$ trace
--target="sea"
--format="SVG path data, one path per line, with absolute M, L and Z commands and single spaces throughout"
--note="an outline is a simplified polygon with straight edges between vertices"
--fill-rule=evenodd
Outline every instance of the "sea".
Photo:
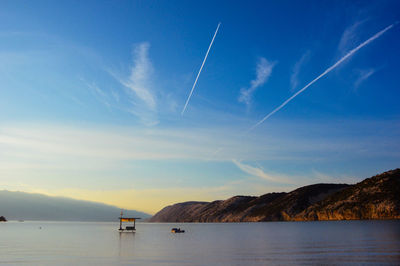
M 119 222 L 53 222 L 33 221 L 0 223 L 0 264 L 5 265 L 400 265 L 400 221 L 386 220 L 388 221 L 339 221 L 317 222 L 276 222 L 254 223 L 136 223 L 136 233 L 125 232 L 119 233 Z M 182 228 L 186 233 L 175 234 L 170 232 L 173 227 Z

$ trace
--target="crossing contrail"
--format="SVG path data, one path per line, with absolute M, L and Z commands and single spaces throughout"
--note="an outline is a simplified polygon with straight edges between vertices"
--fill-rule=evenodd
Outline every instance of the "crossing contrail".
M 183 115 L 186 109 L 193 92 L 199 77 L 203 67 L 205 63 L 208 56 L 210 50 L 212 46 L 217 33 L 219 28 L 221 24 L 222 23 L 219 23 L 212 39 L 207 51 L 204 59 L 201 66 L 196 78 L 189 95 L 187 99 L 183 109 L 181 113 L 181 115 Z
M 285 106 L 297 96 L 304 91 L 318 80 L 326 75 L 338 66 L 344 61 L 348 58 L 352 56 L 354 54 L 359 50 L 376 39 L 378 38 L 398 23 L 399 22 L 395 22 L 377 33 L 350 51 L 344 56 L 334 64 L 313 80 L 289 98 L 276 108 L 257 123 L 247 130 L 246 134 L 247 133 L 251 131 L 261 124 L 266 120 Z

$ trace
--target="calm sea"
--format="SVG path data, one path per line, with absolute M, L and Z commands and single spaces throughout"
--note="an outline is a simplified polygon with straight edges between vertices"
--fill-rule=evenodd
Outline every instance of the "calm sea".
M 137 223 L 137 233 L 121 233 L 117 231 L 118 223 L 50 222 L 14 222 L 0 223 L 0 264 L 49 265 L 213 265 L 253 265 L 322 264 L 326 265 L 357 264 L 400 265 L 400 221 L 339 221 L 337 222 L 283 222 L 216 224 L 159 224 Z M 187 231 L 183 234 L 170 234 L 171 227 L 179 227 Z

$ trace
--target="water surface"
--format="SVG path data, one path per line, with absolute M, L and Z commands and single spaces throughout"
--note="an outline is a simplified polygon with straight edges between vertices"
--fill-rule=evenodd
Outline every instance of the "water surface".
M 232 265 L 319 264 L 332 265 L 347 264 L 375 264 L 400 265 L 400 221 L 338 221 L 336 222 L 294 222 L 195 224 L 161 224 L 137 223 L 137 233 L 118 233 L 118 223 L 56 222 L 14 222 L 0 223 L 0 264 L 51 265 L 162 265 Z M 179 227 L 187 231 L 183 234 L 170 234 L 171 227 Z

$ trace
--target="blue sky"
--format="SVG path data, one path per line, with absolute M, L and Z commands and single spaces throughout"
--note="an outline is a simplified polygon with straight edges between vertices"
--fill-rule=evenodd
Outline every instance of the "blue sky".
M 356 182 L 364 178 L 399 166 L 400 107 L 398 103 L 400 82 L 398 75 L 400 67 L 400 4 L 396 1 L 279 1 L 274 2 L 190 1 L 84 1 L 1 1 L 0 6 L 0 186 L 4 189 L 43 193 L 97 201 L 150 212 L 154 212 L 167 204 L 187 200 L 215 200 L 238 194 L 257 195 L 273 191 L 288 191 L 299 186 L 321 182 Z M 247 132 L 259 121 L 355 48 L 379 32 L 382 33 L 337 66 L 254 129 Z M 185 112 L 181 113 L 219 21 L 221 25 Z

